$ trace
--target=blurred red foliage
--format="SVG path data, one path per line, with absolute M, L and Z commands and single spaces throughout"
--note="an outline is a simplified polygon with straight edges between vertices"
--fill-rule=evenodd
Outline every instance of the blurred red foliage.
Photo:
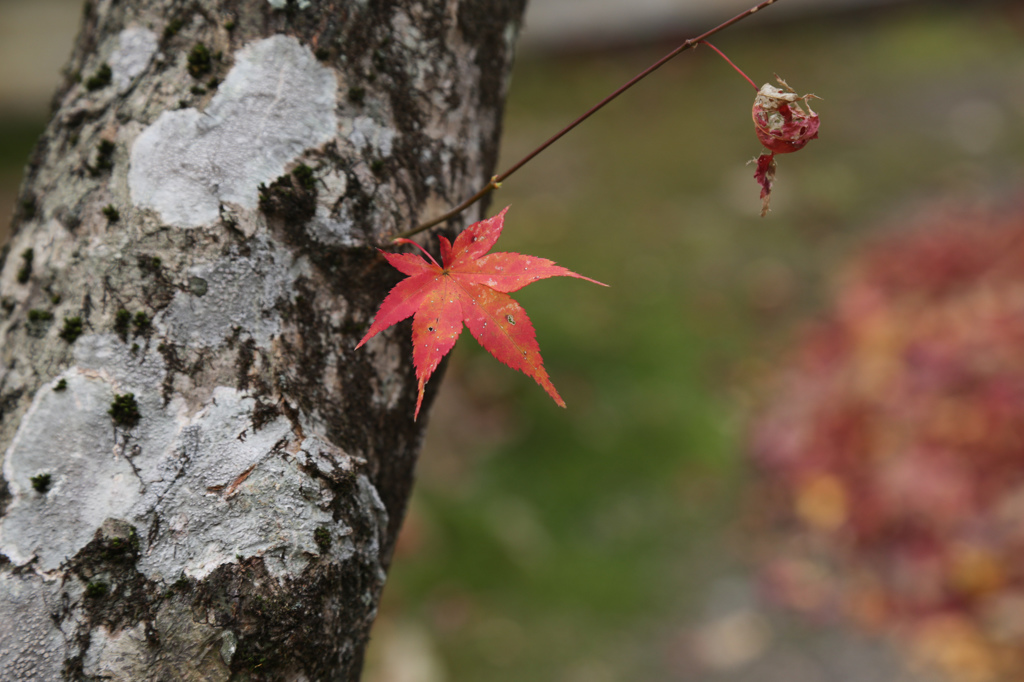
M 998 214 L 944 215 L 868 248 L 850 267 L 830 316 L 807 334 L 791 363 L 779 374 L 769 402 L 753 425 L 751 450 L 760 475 L 756 508 L 760 519 L 765 585 L 771 598 L 810 614 L 849 617 L 864 626 L 897 636 L 914 658 L 939 666 L 953 679 L 974 682 L 1024 679 L 1024 211 Z

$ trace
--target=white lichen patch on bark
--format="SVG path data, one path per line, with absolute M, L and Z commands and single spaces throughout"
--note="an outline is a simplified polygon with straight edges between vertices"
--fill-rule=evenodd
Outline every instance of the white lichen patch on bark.
M 348 139 L 357 150 L 365 150 L 368 146 L 372 154 L 377 158 L 387 157 L 391 155 L 393 143 L 396 133 L 395 129 L 377 123 L 372 117 L 362 116 L 350 121 L 345 120 L 342 124 L 340 133 Z
M 206 407 L 189 415 L 180 396 L 164 404 L 160 390 L 166 368 L 160 355 L 140 349 L 134 353 L 114 335 L 92 335 L 80 338 L 75 347 L 76 366 L 39 390 L 6 455 L 3 471 L 13 497 L 6 516 L 0 522 L 0 551 L 20 566 L 34 561 L 38 571 L 53 571 L 89 543 L 107 518 L 123 519 L 137 528 L 143 541 L 137 569 L 150 579 L 172 582 L 183 574 L 200 579 L 222 564 L 260 555 L 272 576 L 296 575 L 312 557 L 323 554 L 314 535 L 318 527 L 328 528 L 331 538 L 329 553 L 334 561 L 347 561 L 355 551 L 350 528 L 333 520 L 333 494 L 323 481 L 300 468 L 311 466 L 325 476 L 358 475 L 364 516 L 376 526 L 382 509 L 368 479 L 356 473 L 356 462 L 318 437 L 297 438 L 288 420 L 278 417 L 255 429 L 253 422 L 254 399 L 231 387 L 216 387 Z M 115 426 L 109 412 L 115 394 L 133 393 L 141 416 L 136 426 Z M 50 473 L 50 486 L 44 493 L 33 489 L 31 477 Z M 60 378 L 67 384 L 63 391 L 52 390 Z M 378 530 L 386 528 L 386 514 Z
M 244 256 L 234 251 L 227 256 L 214 262 L 198 264 L 189 269 L 191 289 L 177 292 L 168 307 L 156 320 L 156 325 L 173 341 L 192 348 L 217 347 L 238 327 L 251 337 L 263 348 L 281 331 L 280 317 L 274 306 L 281 300 L 290 300 L 293 295 L 295 279 L 303 272 L 302 261 L 295 261 L 288 253 L 273 250 L 266 241 L 253 244 L 249 254 Z
M 226 682 L 231 678 L 230 660 L 224 661 L 221 652 L 224 640 L 235 637 L 230 631 L 197 621 L 190 610 L 172 600 L 164 603 L 156 615 L 155 624 L 162 638 L 175 643 L 171 656 L 161 654 L 146 636 L 146 623 L 140 622 L 132 626 L 113 631 L 102 625 L 91 630 L 87 649 L 82 657 L 83 673 L 93 679 L 133 681 L 140 680 L 173 679 L 185 682 Z
M 65 650 L 64 635 L 53 625 L 52 616 L 59 600 L 54 595 L 58 586 L 54 583 L 46 583 L 37 576 L 27 575 L 16 575 L 6 572 L 0 572 L 0 624 L 8 624 L 13 626 L 0 627 L 0 677 L 5 680 L 58 680 L 65 660 Z
M 308 560 L 307 554 L 317 554 L 313 533 L 317 525 L 330 521 L 330 512 L 319 508 L 319 487 L 283 457 L 291 431 L 287 421 L 278 418 L 256 431 L 252 425 L 253 400 L 230 388 L 219 386 L 210 405 L 191 419 L 166 461 L 159 485 L 147 496 L 137 515 L 141 518 L 153 512 L 165 521 L 144 551 L 136 567 L 150 578 L 172 581 L 183 573 L 196 578 L 203 578 L 220 565 L 252 556 L 263 556 L 270 573 L 299 572 Z
M 151 61 L 158 47 L 158 39 L 155 33 L 147 29 L 135 26 L 121 31 L 118 37 L 118 47 L 110 57 L 109 62 L 112 72 L 113 81 L 119 93 L 127 91 L 137 77 L 143 73 Z
M 133 204 L 155 209 L 166 223 L 187 228 L 209 224 L 218 219 L 221 202 L 229 202 L 250 210 L 257 206 L 259 184 L 272 182 L 304 151 L 330 141 L 337 132 L 336 104 L 337 82 L 334 71 L 318 63 L 311 51 L 292 37 L 277 35 L 252 43 L 235 54 L 235 63 L 205 111 L 190 109 L 165 112 L 136 139 L 132 148 L 128 182 Z
M 134 676 L 140 671 L 145 670 L 148 664 L 146 629 L 146 623 L 140 622 L 135 625 L 113 634 L 105 627 L 101 625 L 91 630 L 89 646 L 85 653 L 83 661 L 83 672 L 93 678 L 122 680 L 139 679 Z
M 315 214 L 307 226 L 308 234 L 321 243 L 330 246 L 355 246 L 362 240 L 354 236 L 353 229 L 355 222 L 350 200 L 345 199 L 348 182 L 348 175 L 336 168 L 318 177 L 318 200 Z M 398 131 L 370 116 L 343 119 L 340 123 L 338 133 L 339 148 L 357 158 L 362 157 L 363 162 L 354 164 L 350 170 L 354 174 L 356 183 L 363 188 L 379 187 L 380 181 L 373 172 L 371 165 L 392 156 Z M 375 218 L 382 232 L 390 231 L 394 226 L 386 224 L 395 220 L 388 206 L 394 198 L 385 192 L 379 192 L 373 206 Z
M 350 476 L 355 474 L 357 461 L 325 440 L 316 436 L 309 436 L 304 439 L 295 457 L 300 464 L 313 467 L 323 474 L 332 477 L 339 476 Z
M 119 393 L 144 393 L 160 386 L 166 372 L 166 365 L 160 354 L 144 351 L 134 352 L 113 334 L 95 334 L 80 337 L 76 342 L 74 348 L 74 359 L 78 369 L 92 376 L 101 376 L 111 383 Z M 156 402 L 153 406 L 160 406 L 162 402 Z
M 68 388 L 59 392 L 53 390 L 55 382 L 42 387 L 22 421 L 4 460 L 4 474 L 13 497 L 6 514 L 0 522 L 0 551 L 18 565 L 26 564 L 36 557 L 39 570 L 52 572 L 89 542 L 105 518 L 123 518 L 140 498 L 141 486 L 128 461 L 115 453 L 115 433 L 108 411 L 114 396 L 111 384 L 103 379 L 75 371 L 64 376 Z M 31 484 L 31 476 L 50 475 L 49 489 L 38 493 Z
M 322 199 L 318 201 L 315 214 L 306 228 L 312 237 L 325 245 L 338 246 L 355 246 L 359 241 L 353 235 L 354 220 L 348 205 L 343 203 L 334 211 L 330 204 L 344 196 L 347 188 L 347 177 L 344 173 L 332 172 L 320 178 L 321 187 L 320 194 Z

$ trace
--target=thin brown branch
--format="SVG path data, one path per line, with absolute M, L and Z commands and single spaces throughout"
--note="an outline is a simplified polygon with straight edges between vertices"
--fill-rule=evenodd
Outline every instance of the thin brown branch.
M 454 217 L 500 186 L 502 182 L 566 134 L 627 90 L 678 55 L 744 19 L 775 3 L 779 0 L 764 0 L 764 1 L 706 32 L 696 37 L 687 40 L 650 66 L 635 76 L 599 102 L 502 173 L 491 178 L 490 182 L 471 197 L 443 215 L 392 237 L 389 241 L 399 238 L 408 238 Z

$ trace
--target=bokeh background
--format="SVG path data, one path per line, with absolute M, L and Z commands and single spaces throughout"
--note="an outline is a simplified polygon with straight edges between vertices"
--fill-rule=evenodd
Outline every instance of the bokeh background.
M 855 682 L 940 680 L 939 672 L 908 655 L 907 646 L 838 617 L 795 615 L 778 606 L 763 578 L 763 488 L 749 462 L 751 421 L 786 395 L 773 393 L 772 379 L 790 360 L 813 321 L 827 315 L 850 262 L 866 247 L 920 226 L 922 213 L 1002 211 L 1021 202 L 1024 185 L 1024 4 L 1017 2 L 918 2 L 783 0 L 714 41 L 759 84 L 780 75 L 799 91 L 817 93 L 822 135 L 799 154 L 780 157 L 771 214 L 762 220 L 751 160 L 761 151 L 750 118 L 753 89 L 708 49 L 685 54 L 639 85 L 504 183 L 491 207 L 511 206 L 499 249 L 537 254 L 612 285 L 606 289 L 571 279 L 544 281 L 516 294 L 533 319 L 548 370 L 569 407 L 560 411 L 531 380 L 506 369 L 465 338 L 457 347 L 431 418 L 415 494 L 376 626 L 366 674 L 368 682 L 552 681 Z M 500 166 L 505 167 L 684 38 L 743 9 L 751 0 L 534 0 L 512 82 Z M 72 40 L 81 8 L 78 0 L 0 0 L 0 230 L 13 210 L 22 165 L 45 121 L 49 95 Z

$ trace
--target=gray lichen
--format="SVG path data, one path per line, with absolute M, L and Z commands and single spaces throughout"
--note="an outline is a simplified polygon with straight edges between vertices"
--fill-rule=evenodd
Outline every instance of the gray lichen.
M 366 116 L 354 118 L 350 123 L 346 121 L 342 128 L 342 133 L 356 149 L 363 150 L 368 148 L 377 158 L 390 156 L 392 152 L 394 139 L 396 134 L 393 129 L 379 124 L 371 118 Z
M 231 387 L 216 387 L 207 407 L 188 415 L 180 399 L 164 405 L 158 394 L 166 367 L 158 354 L 134 355 L 114 335 L 92 335 L 80 340 L 76 366 L 61 377 L 73 402 L 48 387 L 38 392 L 6 457 L 3 472 L 14 496 L 7 515 L 0 523 L 0 550 L 19 566 L 35 560 L 41 570 L 52 571 L 87 544 L 106 518 L 122 518 L 139 527 L 150 527 L 157 515 L 166 522 L 150 535 L 137 569 L 153 580 L 170 580 L 182 574 L 198 578 L 239 557 L 262 556 L 270 574 L 299 573 L 310 556 L 321 553 L 314 536 L 316 528 L 334 523 L 331 508 L 333 494 L 299 468 L 310 468 L 327 478 L 355 476 L 355 461 L 318 438 L 296 439 L 288 422 L 280 417 L 254 429 L 253 412 L 256 401 Z M 111 428 L 110 405 L 119 391 L 134 393 L 144 416 L 126 441 Z M 31 478 L 42 470 L 54 472 L 47 498 L 31 494 Z M 358 476 L 368 515 L 378 516 L 379 499 L 366 477 Z M 332 543 L 331 556 L 342 562 L 354 552 L 350 542 Z M 349 534 L 342 526 L 334 531 L 340 538 Z
M 257 187 L 278 177 L 298 155 L 333 138 L 337 131 L 336 104 L 337 82 L 334 72 L 320 64 L 310 50 L 291 37 L 276 35 L 247 46 L 235 54 L 235 64 L 204 112 L 192 108 L 166 112 L 138 136 L 132 148 L 128 182 L 134 204 L 155 209 L 165 222 L 181 227 L 198 227 L 218 220 L 222 201 L 250 209 L 257 207 Z
M 158 39 L 155 33 L 142 27 L 135 26 L 124 29 L 118 36 L 118 47 L 109 58 L 109 63 L 113 73 L 113 81 L 119 92 L 126 92 L 136 78 L 144 72 L 152 60 L 158 46 Z
M 114 335 L 94 335 L 81 338 L 76 358 L 78 364 L 60 377 L 68 389 L 63 395 L 46 386 L 38 392 L 4 460 L 4 476 L 14 497 L 0 525 L 0 550 L 18 566 L 34 560 L 41 571 L 52 571 L 87 544 L 106 518 L 122 518 L 139 527 L 148 528 L 158 514 L 166 523 L 150 536 L 138 569 L 152 579 L 172 579 L 184 573 L 199 578 L 223 563 L 250 556 L 263 556 L 271 573 L 297 572 L 318 549 L 312 533 L 321 525 L 332 523 L 331 495 L 298 467 L 309 466 L 334 476 L 338 467 L 353 473 L 354 463 L 316 438 L 303 447 L 286 420 L 277 417 L 255 430 L 252 417 L 256 401 L 229 386 L 216 388 L 206 408 L 188 415 L 180 398 L 164 405 L 159 392 L 166 367 L 157 353 L 134 355 Z M 136 395 L 142 417 L 128 440 L 111 428 L 110 406 L 116 395 Z M 33 493 L 32 477 L 40 471 L 53 472 L 47 496 Z M 342 542 L 332 551 L 336 559 L 344 560 L 353 550 Z
M 0 624 L 16 624 L 16 627 L 0 627 L 0 676 L 6 680 L 59 680 L 66 649 L 63 633 L 53 626 L 51 615 L 59 602 L 57 584 L 44 582 L 40 577 L 29 574 L 16 575 L 6 572 L 0 572 Z
M 315 487 L 309 500 L 310 483 L 285 456 L 291 428 L 284 419 L 276 419 L 257 431 L 252 428 L 253 400 L 230 388 L 217 388 L 210 406 L 187 421 L 173 446 L 158 463 L 153 486 L 135 513 L 143 522 L 153 513 L 168 521 L 152 539 L 137 568 L 151 578 L 168 580 L 183 573 L 200 579 L 222 564 L 236 561 L 238 557 L 262 556 L 273 573 L 301 570 L 306 561 L 305 554 L 316 552 L 312 537 L 302 537 L 331 515 L 318 507 Z
M 114 395 L 111 384 L 101 378 L 73 370 L 64 376 L 68 389 L 67 394 L 55 393 L 50 385 L 40 390 L 24 418 L 4 460 L 4 475 L 13 497 L 6 514 L 0 522 L 0 551 L 18 566 L 35 559 L 40 571 L 53 571 L 91 540 L 96 529 L 107 517 L 124 517 L 141 497 L 141 486 L 126 458 L 115 456 L 115 436 L 107 411 Z M 39 471 L 51 472 L 51 482 L 46 496 L 34 495 L 31 480 Z
M 212 263 L 199 263 L 188 271 L 192 281 L 201 282 L 200 286 L 177 292 L 157 324 L 175 342 L 196 348 L 217 346 L 236 329 L 244 330 L 263 348 L 280 330 L 280 319 L 274 308 L 277 303 L 292 296 L 294 280 L 302 271 L 301 263 L 296 263 L 284 252 L 271 250 L 266 242 L 254 241 L 246 255 L 234 252 Z

